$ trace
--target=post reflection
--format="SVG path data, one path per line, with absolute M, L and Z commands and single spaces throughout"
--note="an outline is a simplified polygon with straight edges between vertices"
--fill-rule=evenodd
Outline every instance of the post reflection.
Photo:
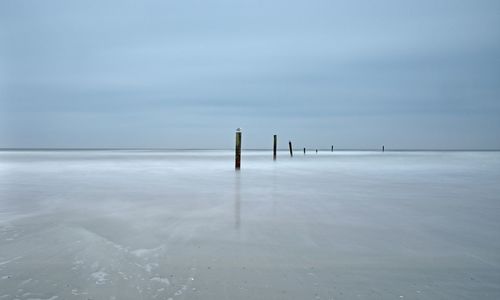
M 237 172 L 239 173 L 235 173 L 235 206 L 234 210 L 235 220 L 235 229 L 239 230 L 241 222 L 241 218 L 240 214 L 241 214 L 240 210 L 241 204 L 241 185 L 240 180 L 241 182 L 240 175 L 242 173 Z
M 272 215 L 275 216 L 276 214 L 276 198 L 277 200 L 276 191 L 276 169 L 274 168 L 272 172 L 272 178 L 271 182 L 272 182 L 271 196 L 272 202 Z

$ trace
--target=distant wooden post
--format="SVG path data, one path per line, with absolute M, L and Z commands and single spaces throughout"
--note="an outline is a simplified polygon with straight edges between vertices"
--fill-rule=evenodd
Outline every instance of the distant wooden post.
M 318 149 L 316 149 L 316 155 L 318 153 Z
M 306 153 L 306 148 L 303 148 L 303 152 L 305 156 Z
M 235 169 L 238 170 L 240 169 L 241 161 L 241 139 L 242 135 L 241 130 L 239 127 L 236 131 L 236 138 L 235 157 Z
M 331 147 L 331 152 L 335 151 L 334 150 L 333 144 Z
M 289 148 L 290 156 L 293 157 L 292 143 L 293 142 L 289 141 Z
M 273 151 L 273 160 L 276 160 L 277 154 L 277 135 L 274 135 Z
M 382 148 L 382 152 L 385 152 L 385 146 L 383 144 Z

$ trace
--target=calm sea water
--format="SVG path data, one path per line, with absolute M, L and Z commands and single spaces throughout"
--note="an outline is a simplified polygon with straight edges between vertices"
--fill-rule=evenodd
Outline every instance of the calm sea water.
M 354 299 L 500 299 L 500 152 L 382 152 L 353 151 L 297 153 L 292 159 L 283 151 L 274 162 L 270 151 L 243 151 L 242 171 L 234 172 L 234 151 L 195 151 L 98 150 L 92 151 L 0 151 L 0 299 Z

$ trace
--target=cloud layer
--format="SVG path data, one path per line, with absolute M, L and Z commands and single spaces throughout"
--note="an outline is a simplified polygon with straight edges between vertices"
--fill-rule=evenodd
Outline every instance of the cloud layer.
M 232 148 L 234 128 L 241 127 L 245 130 L 245 146 L 252 148 L 270 147 L 273 132 L 306 147 L 378 148 L 382 143 L 394 148 L 500 148 L 500 3 L 496 1 L 425 1 L 409 2 L 402 1 L 159 1 L 134 2 L 118 1 L 1 1 L 0 9 L 0 147 L 127 147 Z

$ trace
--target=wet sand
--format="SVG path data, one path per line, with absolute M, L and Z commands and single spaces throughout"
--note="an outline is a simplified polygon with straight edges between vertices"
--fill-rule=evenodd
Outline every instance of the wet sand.
M 277 162 L 273 162 L 271 152 L 243 151 L 242 171 L 234 172 L 233 151 L 4 151 L 0 152 L 0 299 L 403 299 L 500 299 L 500 152 L 321 152 L 290 157 L 280 151 Z

